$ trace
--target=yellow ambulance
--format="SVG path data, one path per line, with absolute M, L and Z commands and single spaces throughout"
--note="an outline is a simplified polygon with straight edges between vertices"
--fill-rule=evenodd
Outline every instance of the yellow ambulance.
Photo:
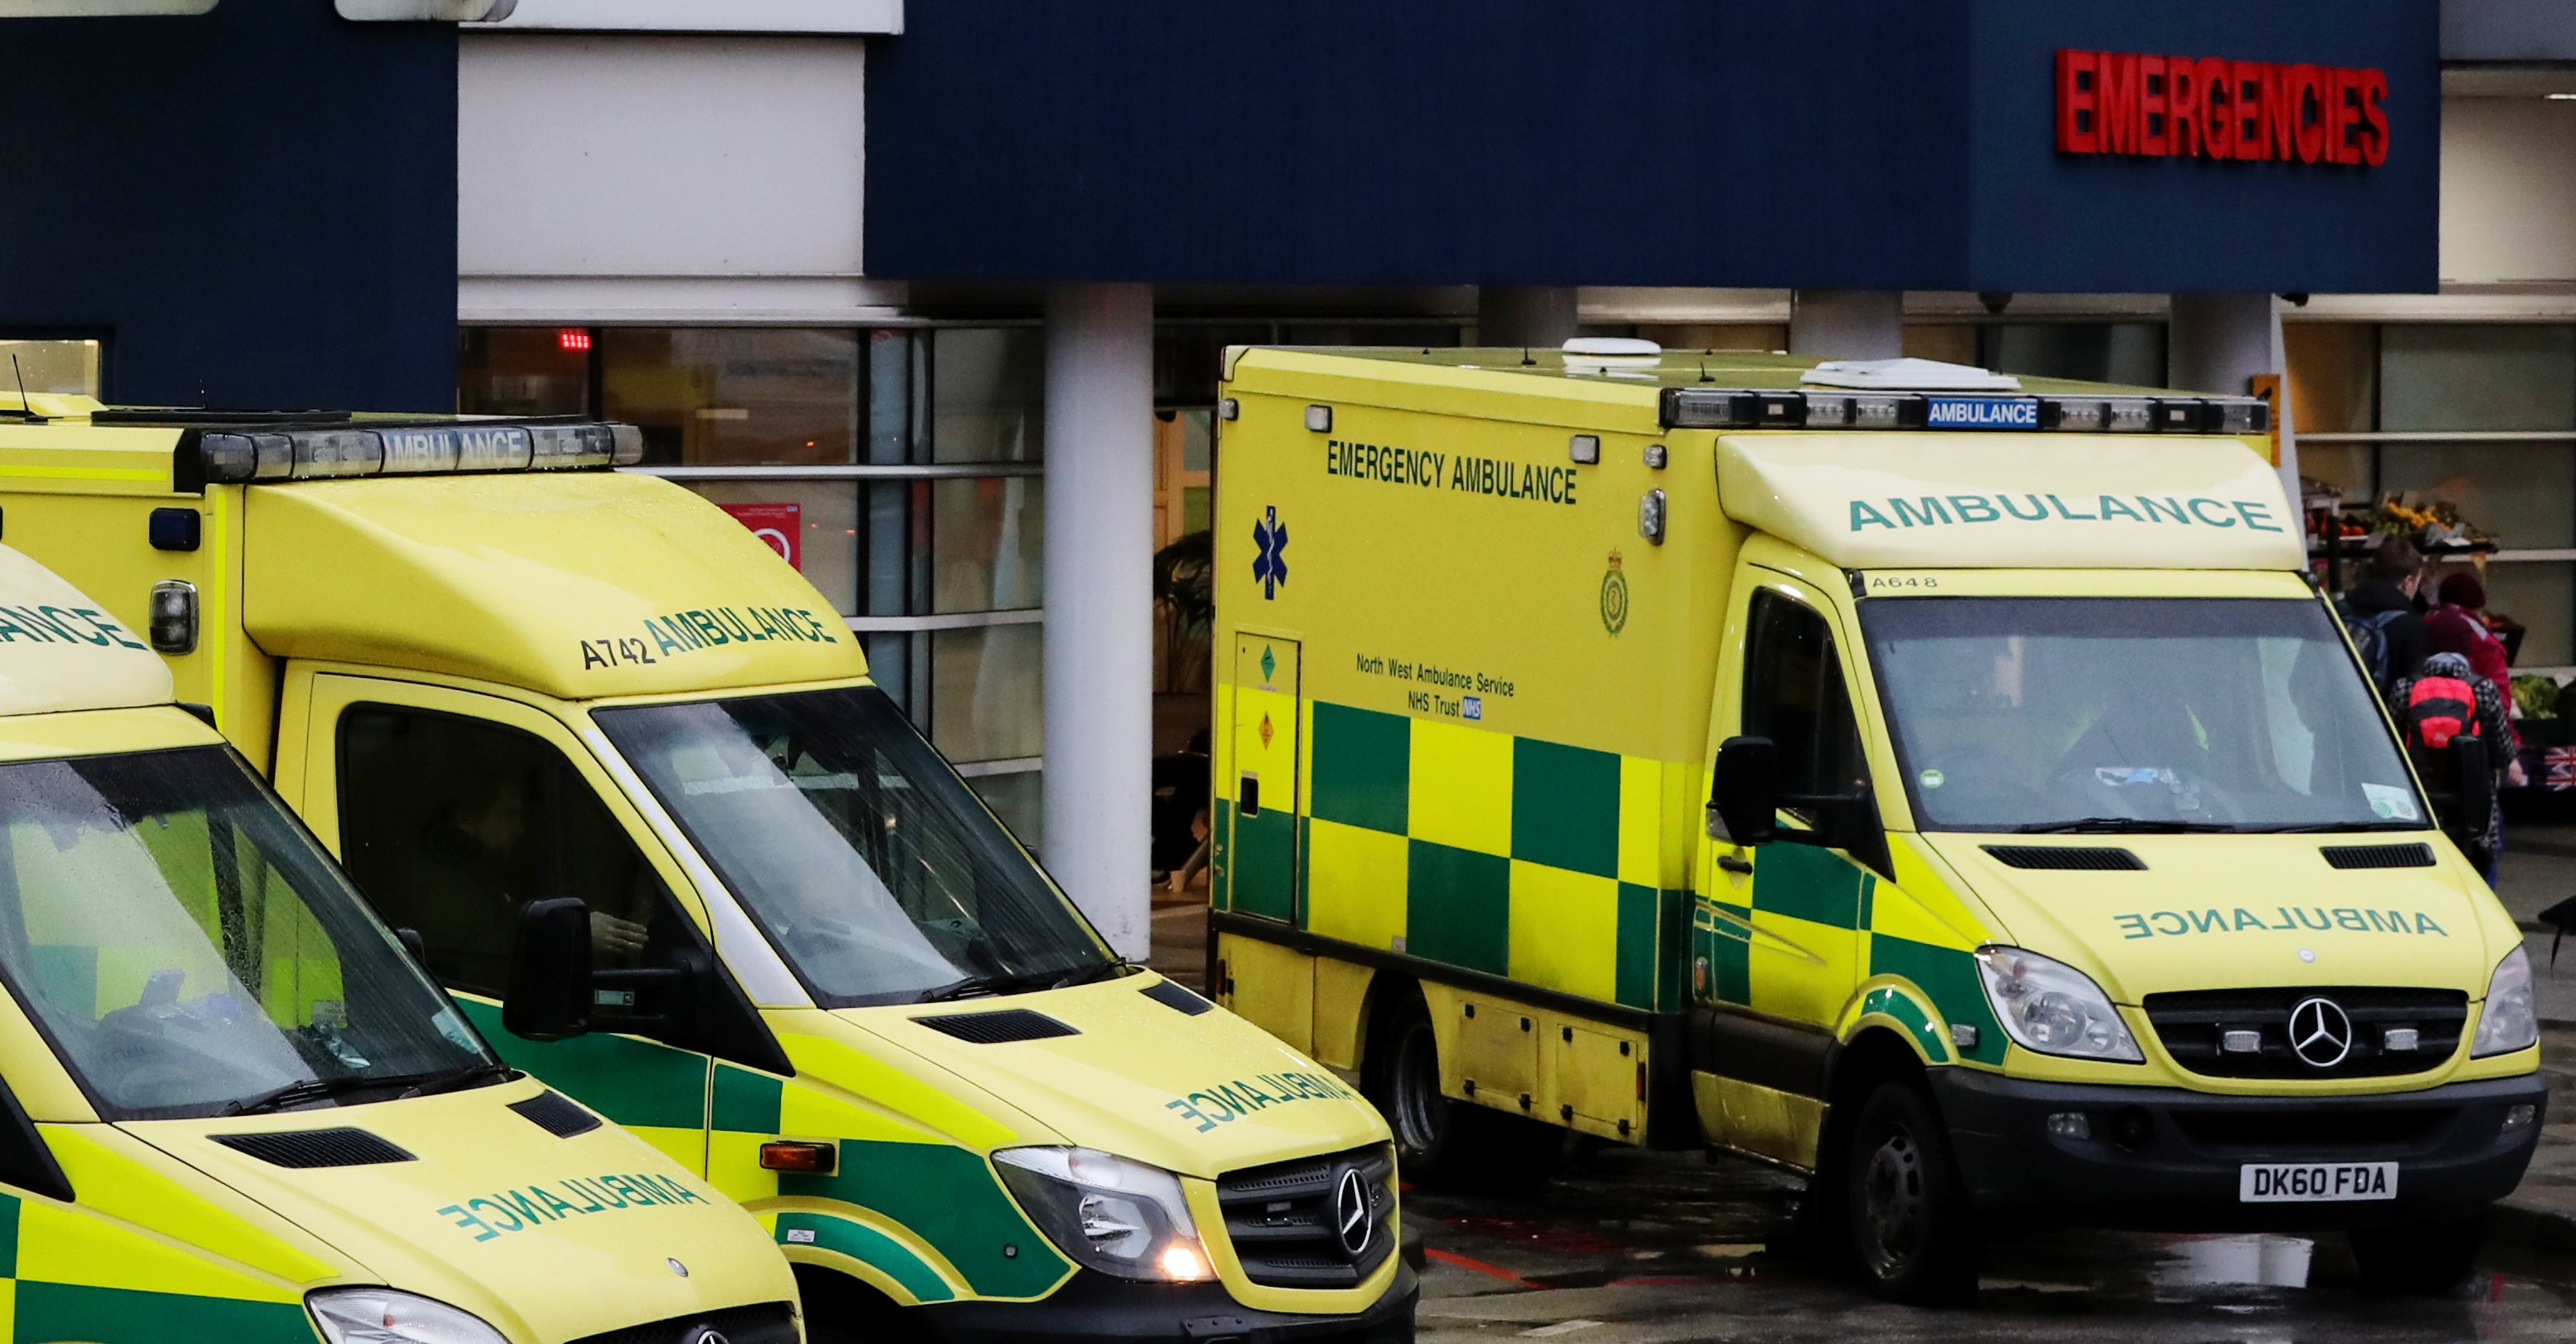
M 1218 533 L 1214 974 L 1220 1001 L 1336 1069 L 1358 1071 L 1417 1176 L 1542 1160 L 1566 1130 L 1649 1147 L 1713 1146 L 1811 1175 L 1809 1210 L 1888 1296 L 1935 1301 L 1974 1288 L 1979 1232 L 2069 1221 L 2193 1227 L 2343 1227 L 2375 1283 L 2444 1281 L 2465 1267 L 2479 1210 L 2515 1187 L 2543 1121 L 2531 974 L 2518 929 L 2435 821 L 2434 800 L 2482 817 L 2491 777 L 2461 750 L 2414 771 L 2307 565 L 2301 525 L 2277 482 L 2260 401 L 2033 380 L 1920 361 L 1856 364 L 1587 338 L 1560 351 L 1236 349 L 1227 355 Z
M 180 687 L 275 784 L 506 1058 L 640 1135 L 758 1215 L 796 1269 L 813 1338 L 1410 1338 L 1416 1279 L 1401 1259 L 1389 1132 L 1371 1107 L 1325 1069 L 1175 983 L 1121 961 L 868 676 L 855 639 L 824 598 L 739 523 L 671 482 L 609 469 L 641 450 L 633 428 L 586 422 L 206 415 L 38 399 L 44 423 L 0 424 L 0 523 L 10 541 L 62 568 L 168 659 Z
M 0 546 L 0 1036 L 0 1335 L 23 1343 L 187 1341 L 358 1344 L 557 1344 L 578 1339 L 687 1344 L 709 1338 L 789 1344 L 800 1340 L 794 1282 L 759 1225 L 679 1163 L 500 1062 L 268 788 L 204 721 L 174 704 L 172 677 L 133 625 L 14 550 Z

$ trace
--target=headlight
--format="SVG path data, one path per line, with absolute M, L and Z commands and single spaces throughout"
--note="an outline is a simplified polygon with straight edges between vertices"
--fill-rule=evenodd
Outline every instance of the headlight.
M 2497 965 L 2491 977 L 2472 1050 L 2473 1058 L 2506 1053 L 2531 1047 L 2538 1039 L 2532 974 L 2526 949 L 2518 946 Z
M 998 1172 L 1015 1197 L 1058 1248 L 1082 1265 L 1120 1278 L 1193 1282 L 1209 1277 L 1208 1261 L 1177 1178 L 1168 1171 L 1096 1150 L 1062 1147 L 1026 1147 L 998 1151 L 992 1156 Z
M 2044 1054 L 2125 1062 L 2143 1062 L 2143 1054 L 2108 996 L 2085 974 L 2058 962 L 2018 948 L 1990 946 L 1978 950 L 1976 957 L 1990 1002 L 2010 1037 L 2026 1049 Z
M 329 1288 L 308 1294 L 305 1302 L 328 1344 L 508 1344 L 499 1331 L 473 1314 L 425 1297 L 382 1287 Z

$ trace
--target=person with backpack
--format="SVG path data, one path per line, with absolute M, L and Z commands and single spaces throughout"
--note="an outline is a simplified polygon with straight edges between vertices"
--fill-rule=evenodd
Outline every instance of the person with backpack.
M 2391 693 L 2396 682 L 2411 675 L 2428 652 L 2426 621 L 2417 611 L 2416 596 L 2421 584 L 2423 559 L 2417 548 L 2404 538 L 2390 537 L 2371 555 L 2360 579 L 2337 599 L 2336 607 L 2373 682 L 2393 712 L 2402 704 Z
M 2499 686 L 2474 672 L 2465 656 L 2446 652 L 2425 657 L 2416 674 L 2395 684 L 2391 703 L 2406 748 L 2429 787 L 2437 787 L 2446 777 L 2443 758 L 2455 740 L 2466 735 L 2486 743 L 2490 768 L 2500 783 L 2520 784 L 2524 773 L 2513 753 L 2513 733 Z M 2503 837 L 2499 804 L 2492 803 L 2484 826 L 2463 842 L 2468 856 L 2494 886 Z

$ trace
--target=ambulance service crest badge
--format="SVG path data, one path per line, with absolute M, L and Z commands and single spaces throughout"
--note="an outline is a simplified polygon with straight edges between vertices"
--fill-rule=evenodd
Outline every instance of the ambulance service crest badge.
M 1609 554 L 1607 570 L 1600 589 L 1600 614 L 1607 633 L 1615 636 L 1622 632 L 1629 615 L 1629 590 L 1622 568 L 1623 562 L 1621 554 L 1614 550 Z

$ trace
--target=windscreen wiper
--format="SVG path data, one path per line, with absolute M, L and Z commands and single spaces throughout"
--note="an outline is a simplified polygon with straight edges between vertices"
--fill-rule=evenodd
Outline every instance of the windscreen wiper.
M 2256 826 L 2240 828 L 2251 833 L 2288 834 L 2389 831 L 2398 830 L 2424 831 L 2433 829 L 2430 824 L 2420 821 L 2374 820 L 2366 822 L 2331 822 L 2269 826 Z
M 923 991 L 916 996 L 915 1002 L 925 1003 L 947 1001 L 981 995 L 996 995 L 1040 987 L 1040 982 L 1024 975 L 973 975 Z
M 2083 833 L 2119 834 L 2214 833 L 2232 832 L 2239 828 L 2225 823 L 2107 817 L 2098 816 L 2064 821 L 2031 823 L 2012 828 L 2013 833 L 2026 834 Z
M 379 1076 L 349 1076 L 300 1080 L 231 1102 L 217 1112 L 220 1117 L 273 1112 L 311 1101 L 321 1100 L 353 1092 L 384 1089 L 399 1089 L 417 1085 L 442 1075 L 432 1074 Z
M 480 1081 L 503 1082 L 522 1076 L 519 1071 L 497 1061 L 487 1061 L 467 1065 L 449 1073 L 431 1076 L 405 1090 L 401 1096 L 415 1097 L 461 1090 Z

